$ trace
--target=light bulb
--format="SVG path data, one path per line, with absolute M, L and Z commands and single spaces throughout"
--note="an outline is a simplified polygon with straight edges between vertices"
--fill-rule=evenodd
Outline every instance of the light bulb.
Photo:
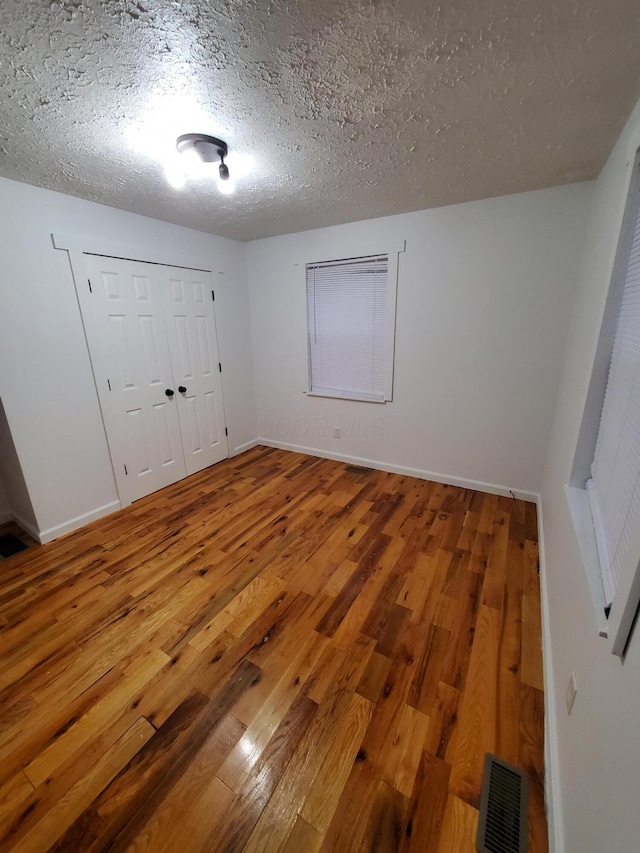
M 221 180 L 220 177 L 217 181 L 218 190 L 225 195 L 229 195 L 235 192 L 235 185 L 234 181 L 230 178 L 225 180 Z
M 174 189 L 182 189 L 186 182 L 186 178 L 185 173 L 180 164 L 175 162 L 166 163 L 165 170 L 165 175 L 168 182 Z

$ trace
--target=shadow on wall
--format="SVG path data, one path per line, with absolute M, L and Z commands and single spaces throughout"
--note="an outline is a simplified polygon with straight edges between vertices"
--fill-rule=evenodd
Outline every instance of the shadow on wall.
M 3 404 L 0 398 L 0 473 L 5 489 L 8 507 L 13 518 L 30 532 L 38 531 L 38 527 L 35 514 L 11 432 Z

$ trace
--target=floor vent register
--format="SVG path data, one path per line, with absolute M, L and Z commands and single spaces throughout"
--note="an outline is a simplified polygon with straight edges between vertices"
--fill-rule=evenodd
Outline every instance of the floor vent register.
M 0 535 L 0 557 L 5 559 L 27 549 L 28 546 L 15 536 L 12 534 Z
M 522 771 L 492 754 L 487 754 L 485 759 L 476 845 L 478 853 L 526 853 L 528 846 L 528 778 Z

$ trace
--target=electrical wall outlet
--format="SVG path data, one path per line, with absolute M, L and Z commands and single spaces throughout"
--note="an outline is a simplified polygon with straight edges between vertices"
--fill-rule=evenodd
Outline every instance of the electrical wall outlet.
M 333 437 L 336 438 L 340 438 L 341 436 L 341 428 L 339 427 L 334 427 L 333 432 Z
M 567 713 L 570 715 L 574 704 L 577 692 L 576 678 L 574 672 L 572 672 L 569 681 L 566 691 L 565 699 L 566 703 Z

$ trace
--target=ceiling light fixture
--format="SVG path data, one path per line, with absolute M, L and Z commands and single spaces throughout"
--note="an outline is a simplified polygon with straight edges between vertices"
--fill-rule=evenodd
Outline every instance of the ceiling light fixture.
M 197 133 L 190 133 L 179 136 L 176 141 L 177 150 L 182 155 L 187 155 L 192 158 L 197 158 L 200 162 L 205 164 L 219 162 L 218 173 L 218 186 L 221 192 L 228 194 L 233 191 L 233 182 L 229 181 L 230 176 L 229 169 L 224 160 L 228 153 L 228 146 L 224 141 L 210 135 Z

